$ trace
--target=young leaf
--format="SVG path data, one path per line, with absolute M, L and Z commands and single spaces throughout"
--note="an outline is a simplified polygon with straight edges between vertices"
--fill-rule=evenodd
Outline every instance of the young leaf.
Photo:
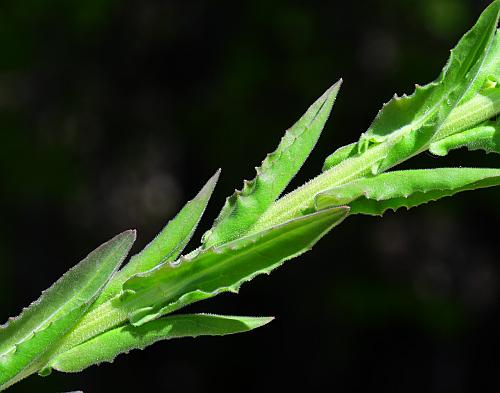
M 469 150 L 483 150 L 487 153 L 496 153 L 500 154 L 500 123 L 498 119 L 496 122 L 489 122 L 486 124 L 445 138 L 431 144 L 428 150 L 432 153 L 439 156 L 446 156 L 450 150 L 466 147 Z
M 333 227 L 342 221 L 348 213 L 348 207 L 339 207 L 318 212 L 292 220 L 270 229 L 232 241 L 221 246 L 204 250 L 182 258 L 175 263 L 164 264 L 150 271 L 133 277 L 124 284 L 123 307 L 129 311 L 129 318 L 133 325 L 139 325 L 192 303 L 227 291 L 236 292 L 243 283 L 262 273 L 268 273 L 285 261 L 297 256 L 308 250 Z
M 357 154 L 358 152 L 358 142 L 354 142 L 347 145 L 341 147 L 336 150 L 325 159 L 323 166 L 322 171 L 325 171 L 345 160 Z
M 488 187 L 500 184 L 500 169 L 476 168 L 439 168 L 435 169 L 415 170 L 394 171 L 367 178 L 362 178 L 338 187 L 333 188 L 317 195 L 315 199 L 316 208 L 321 209 L 333 206 L 349 204 L 351 214 L 358 214 L 381 215 L 388 209 L 396 210 L 401 207 L 409 208 L 463 191 Z
M 278 198 L 305 161 L 317 142 L 325 123 L 330 113 L 342 81 L 340 80 L 326 91 L 285 134 L 276 150 L 265 158 L 260 167 L 256 168 L 257 176 L 250 182 L 245 181 L 243 189 L 235 192 L 232 196 L 228 198 L 213 226 L 203 237 L 203 243 L 206 248 L 224 243 L 242 236 L 255 222 L 269 206 L 273 202 Z
M 141 252 L 133 256 L 130 260 L 110 281 L 92 307 L 95 308 L 119 293 L 124 282 L 133 275 L 142 272 L 146 271 L 165 261 L 173 261 L 178 257 L 191 238 L 203 214 L 214 189 L 220 174 L 220 169 L 205 185 L 196 196 L 193 200 L 189 201 L 182 209 Z
M 135 239 L 136 233 L 130 230 L 118 235 L 92 252 L 83 260 L 67 272 L 47 290 L 43 292 L 41 297 L 27 308 L 16 318 L 12 319 L 5 325 L 0 328 L 0 387 L 7 383 L 15 375 L 21 374 L 20 378 L 29 374 L 32 366 L 57 344 L 58 340 L 74 325 L 99 293 L 117 269 L 126 256 Z
M 490 68 L 492 52 L 495 48 L 494 40 L 500 9 L 500 1 L 496 0 L 484 11 L 473 28 L 467 32 L 452 51 L 449 59 L 441 74 L 437 80 L 423 87 L 417 86 L 415 91 L 411 96 L 395 97 L 385 104 L 366 133 L 362 135 L 358 144 L 359 153 L 362 153 L 372 146 L 386 141 L 390 147 L 386 156 L 382 161 L 372 168 L 372 174 L 379 173 L 395 165 L 405 159 L 423 150 L 433 137 L 437 139 L 448 135 L 439 135 L 438 132 L 452 110 L 465 98 L 473 95 L 479 90 L 478 81 L 484 81 L 491 72 Z
M 270 322 L 274 318 L 260 317 L 246 317 L 203 314 L 187 314 L 164 317 L 136 327 L 129 325 L 110 330 L 51 359 L 42 374 L 47 374 L 51 368 L 65 372 L 78 372 L 92 365 L 108 362 L 113 362 L 117 355 L 128 352 L 133 349 L 142 349 L 158 341 L 184 337 L 196 337 L 205 335 L 214 336 L 220 336 L 248 331 L 262 326 Z

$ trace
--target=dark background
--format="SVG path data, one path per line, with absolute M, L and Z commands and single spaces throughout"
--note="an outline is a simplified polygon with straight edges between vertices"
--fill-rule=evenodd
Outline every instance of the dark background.
M 326 88 L 342 76 L 345 81 L 330 119 L 315 151 L 292 185 L 298 185 L 319 173 L 324 158 L 339 146 L 356 140 L 392 93 L 411 93 L 414 84 L 434 80 L 459 38 L 469 29 L 488 2 L 468 0 L 392 0 L 335 2 L 281 1 L 122 0 L 50 1 L 0 1 L 0 197 L 2 221 L 0 227 L 0 315 L 3 320 L 19 311 L 94 247 L 126 228 L 137 228 L 139 236 L 133 252 L 139 251 L 220 166 L 223 174 L 191 249 L 216 216 L 226 196 L 254 175 L 254 167 L 276 146 L 282 134 Z M 87 392 L 169 391 L 173 392 L 330 390 L 341 392 L 497 392 L 500 361 L 500 271 L 498 265 L 499 188 L 461 194 L 429 205 L 379 218 L 353 216 L 319 243 L 312 251 L 272 273 L 243 286 L 239 296 L 226 294 L 194 306 L 189 310 L 247 315 L 275 315 L 277 320 L 265 327 L 243 335 L 167 341 L 77 374 L 52 374 L 49 378 L 32 377 L 12 387 L 11 392 L 58 392 L 81 389 Z M 403 167 L 466 165 L 498 166 L 498 156 L 456 152 L 443 159 L 424 154 Z

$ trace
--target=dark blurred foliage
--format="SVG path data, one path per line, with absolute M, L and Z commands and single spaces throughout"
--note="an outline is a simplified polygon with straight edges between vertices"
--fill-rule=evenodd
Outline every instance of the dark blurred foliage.
M 139 236 L 134 252 L 140 250 L 219 167 L 223 168 L 222 177 L 198 234 L 208 228 L 227 195 L 253 175 L 253 167 L 274 148 L 282 134 L 328 86 L 342 76 L 344 83 L 333 113 L 317 148 L 292 187 L 319 173 L 324 157 L 339 146 L 355 140 L 393 93 L 411 92 L 414 84 L 434 80 L 456 42 L 473 23 L 488 1 L 458 0 L 383 0 L 337 2 L 285 1 L 122 0 L 48 0 L 0 1 L 0 168 L 2 220 L 0 227 L 0 318 L 14 315 L 94 247 L 126 228 L 138 228 Z M 499 188 L 467 193 L 416 209 L 379 218 L 351 217 L 310 252 L 273 273 L 244 286 L 238 296 L 226 295 L 192 306 L 191 310 L 222 313 L 278 316 L 271 325 L 247 334 L 165 342 L 75 375 L 54 373 L 48 378 L 31 377 L 12 388 L 12 392 L 57 392 L 80 389 L 86 392 L 144 391 L 205 392 L 232 390 L 241 392 L 331 389 L 339 392 L 390 391 L 407 392 L 497 392 L 500 363 L 500 304 L 498 254 Z M 498 166 L 498 156 L 457 152 L 442 160 L 426 154 L 402 166 L 419 167 L 457 165 Z

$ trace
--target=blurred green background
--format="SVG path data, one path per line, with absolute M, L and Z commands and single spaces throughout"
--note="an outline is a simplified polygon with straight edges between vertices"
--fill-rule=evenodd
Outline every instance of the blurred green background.
M 224 171 L 192 248 L 233 189 L 254 176 L 254 167 L 276 146 L 282 134 L 324 90 L 342 76 L 345 80 L 331 118 L 315 151 L 291 187 L 319 174 L 324 158 L 337 147 L 356 140 L 392 93 L 411 93 L 414 84 L 434 80 L 459 38 L 470 28 L 488 1 L 458 0 L 276 1 L 128 0 L 25 0 L 0 2 L 0 204 L 0 317 L 4 320 L 38 297 L 39 293 L 96 246 L 126 228 L 137 228 L 139 235 L 134 251 L 139 251 L 220 166 Z M 379 218 L 351 217 L 310 252 L 273 273 L 244 286 L 239 295 L 224 295 L 189 308 L 194 311 L 277 316 L 271 325 L 245 335 L 164 342 L 74 375 L 55 373 L 46 378 L 32 377 L 12 387 L 11 392 L 58 392 L 82 389 L 86 392 L 137 391 L 207 392 L 231 390 L 242 392 L 289 390 L 355 392 L 382 390 L 389 392 L 498 392 L 500 307 L 498 241 L 500 188 L 461 194 L 433 204 Z M 426 154 L 402 166 L 415 168 L 452 165 L 499 166 L 498 156 L 459 152 L 439 159 Z

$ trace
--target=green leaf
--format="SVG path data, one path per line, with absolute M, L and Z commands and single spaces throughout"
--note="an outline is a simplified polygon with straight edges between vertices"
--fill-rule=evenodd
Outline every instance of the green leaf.
M 388 209 L 396 210 L 401 207 L 409 208 L 460 192 L 498 185 L 500 184 L 500 169 L 478 168 L 439 168 L 433 169 L 394 171 L 367 178 L 362 178 L 318 194 L 315 199 L 316 208 L 320 209 L 340 205 L 349 205 L 351 214 L 358 214 L 381 215 Z
M 462 99 L 462 103 L 470 99 L 476 92 L 485 90 L 486 89 L 494 87 L 500 82 L 500 37 L 499 33 L 500 29 L 496 29 L 491 48 L 486 55 L 481 69 L 471 86 L 469 90 Z
M 492 47 L 487 56 L 483 67 L 483 71 L 480 76 L 477 80 L 472 90 L 479 90 L 483 91 L 493 87 L 497 87 L 500 82 L 500 29 L 497 29 L 493 42 Z M 470 97 L 464 97 L 464 101 Z
M 80 345 L 51 359 L 43 374 L 47 374 L 51 368 L 65 372 L 78 372 L 92 365 L 107 362 L 113 362 L 117 355 L 128 352 L 133 349 L 142 349 L 158 341 L 184 337 L 196 337 L 205 335 L 214 336 L 220 336 L 249 331 L 269 323 L 274 318 L 258 317 L 225 316 L 205 314 L 190 314 L 164 317 L 147 323 L 141 326 L 136 327 L 129 325 L 110 330 Z
M 139 253 L 133 256 L 130 260 L 110 281 L 104 290 L 91 308 L 95 308 L 120 292 L 123 284 L 126 280 L 135 274 L 149 270 L 162 262 L 175 260 L 180 254 L 191 238 L 203 214 L 214 189 L 220 174 L 220 169 L 205 185 L 195 197 L 195 198 L 187 203 L 182 209 L 144 249 Z
M 133 325 L 139 325 L 197 301 L 212 297 L 223 292 L 237 292 L 242 283 L 250 280 L 259 274 L 268 273 L 286 261 L 303 253 L 308 250 L 333 227 L 342 221 L 348 213 L 348 207 L 339 207 L 318 212 L 292 220 L 267 230 L 235 240 L 218 247 L 202 250 L 183 257 L 175 263 L 167 263 L 150 271 L 133 277 L 124 284 L 124 294 L 121 299 L 123 307 L 129 311 L 129 319 Z
M 130 230 L 118 235 L 92 252 L 83 260 L 67 272 L 47 290 L 43 292 L 41 297 L 22 312 L 19 317 L 12 319 L 0 329 L 0 390 L 16 381 L 36 371 L 36 366 L 51 350 L 57 346 L 58 342 L 75 324 L 92 303 L 119 266 L 126 256 L 135 239 L 136 233 Z
M 450 150 L 466 147 L 469 150 L 483 150 L 489 153 L 496 153 L 500 154 L 500 123 L 498 119 L 496 122 L 489 122 L 484 125 L 456 134 L 450 136 L 433 143 L 429 146 L 429 151 L 434 154 L 440 156 L 446 156 Z
M 445 122 L 451 111 L 466 99 L 472 97 L 483 85 L 485 80 L 490 76 L 492 60 L 496 46 L 495 34 L 500 10 L 500 1 L 496 0 L 484 11 L 473 28 L 467 32 L 452 51 L 450 58 L 437 80 L 425 86 L 416 86 L 415 92 L 411 96 L 395 97 L 384 105 L 367 131 L 361 137 L 357 145 L 359 155 L 374 146 L 386 142 L 388 146 L 387 153 L 383 159 L 371 168 L 373 174 L 377 174 L 426 149 L 432 138 L 434 141 L 449 135 L 440 135 L 439 131 Z M 341 156 L 338 152 L 335 157 L 329 157 L 329 161 L 337 163 Z
M 224 243 L 242 236 L 280 195 L 301 167 L 314 147 L 328 118 L 341 84 L 341 79 L 325 92 L 285 134 L 276 150 L 265 158 L 260 167 L 256 168 L 257 176 L 251 181 L 245 181 L 243 189 L 235 192 L 232 196 L 228 198 L 213 226 L 203 237 L 203 243 L 206 248 Z
M 341 147 L 336 150 L 325 159 L 323 166 L 322 171 L 325 171 L 336 165 L 337 165 L 348 158 L 355 156 L 358 152 L 359 147 L 358 146 L 358 142 L 355 142 Z

